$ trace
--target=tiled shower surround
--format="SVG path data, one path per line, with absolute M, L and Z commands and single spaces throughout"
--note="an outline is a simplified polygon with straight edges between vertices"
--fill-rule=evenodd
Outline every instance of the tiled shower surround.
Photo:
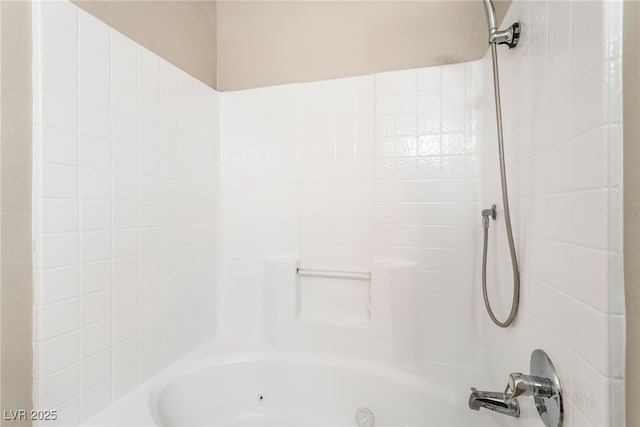
M 516 244 L 522 273 L 521 311 L 513 328 L 503 330 L 491 325 L 482 305 L 480 285 L 481 235 L 480 209 L 500 202 L 490 60 L 319 82 L 219 94 L 65 1 L 34 4 L 35 210 L 34 219 L 36 287 L 35 407 L 60 409 L 64 424 L 81 422 L 214 335 L 260 339 L 283 349 L 323 351 L 419 368 L 443 363 L 487 371 L 494 384 L 468 384 L 502 391 L 508 372 L 527 372 L 530 351 L 543 347 L 555 361 L 565 385 L 567 405 L 565 425 L 623 425 L 622 388 L 624 325 L 620 252 L 621 159 L 619 74 L 621 25 L 619 5 L 595 2 L 514 2 L 504 23 L 520 20 L 524 36 L 518 49 L 500 51 L 506 151 Z M 512 291 L 502 218 L 491 224 L 489 263 L 490 296 L 500 318 L 506 316 Z M 295 267 L 373 272 L 372 280 L 316 279 L 296 276 Z M 523 402 L 523 423 L 539 424 L 533 406 Z M 292 301 L 283 309 L 277 301 Z

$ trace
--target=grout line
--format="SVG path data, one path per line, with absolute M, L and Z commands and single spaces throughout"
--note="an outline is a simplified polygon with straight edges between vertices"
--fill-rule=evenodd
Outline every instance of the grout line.
M 136 138 L 135 150 L 136 160 L 136 177 L 137 193 L 135 202 L 137 211 L 136 242 L 136 275 L 135 282 L 137 299 L 136 305 L 131 311 L 136 311 L 137 327 L 134 336 L 137 343 L 137 359 L 138 367 L 136 385 L 141 383 L 142 360 L 141 356 L 142 352 L 142 344 L 140 326 L 140 301 L 141 297 L 140 292 L 140 275 L 141 253 L 141 235 L 139 226 L 142 222 L 141 195 L 142 180 L 141 173 L 142 167 L 141 146 L 141 125 L 140 90 L 141 51 L 139 46 L 135 44 L 135 78 Z
M 541 284 L 548 289 L 551 293 L 554 292 L 587 309 L 594 314 L 602 316 L 609 318 L 619 316 L 614 313 L 608 313 L 601 311 L 587 302 L 582 300 L 575 296 L 570 294 L 563 290 L 549 283 L 545 280 L 529 272 L 523 271 L 525 276 L 529 276 L 537 282 Z
M 76 155 L 77 163 L 76 168 L 77 190 L 77 196 L 73 199 L 78 201 L 76 209 L 77 227 L 76 234 L 78 259 L 72 265 L 79 265 L 81 257 L 81 247 L 80 243 L 81 239 L 81 221 L 80 196 L 80 179 L 81 177 L 80 168 L 80 107 L 78 101 L 80 97 L 80 47 L 79 37 L 80 27 L 80 19 L 77 11 L 75 14 L 76 27 L 75 31 L 76 51 L 76 59 L 75 63 L 76 73 L 76 95 L 78 99 L 75 100 L 76 128 L 75 132 L 76 146 Z M 78 301 L 77 312 L 78 347 L 77 348 L 77 372 L 79 383 L 77 391 L 78 399 L 78 421 L 84 420 L 83 413 L 83 403 L 81 397 L 82 393 L 81 386 L 82 380 L 81 375 L 82 347 L 81 321 L 82 305 L 81 291 L 82 287 L 81 276 L 81 269 L 77 268 L 77 297 Z

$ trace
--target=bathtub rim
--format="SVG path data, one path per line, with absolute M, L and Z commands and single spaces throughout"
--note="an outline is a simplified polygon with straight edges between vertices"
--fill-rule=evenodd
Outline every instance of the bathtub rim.
M 139 427 L 158 426 L 150 411 L 149 400 L 151 390 L 162 381 L 191 366 L 217 360 L 223 360 L 236 357 L 241 353 L 249 358 L 275 353 L 296 355 L 305 354 L 327 360 L 326 353 L 302 352 L 291 350 L 277 350 L 260 340 L 253 338 L 226 336 L 217 336 L 169 364 L 119 397 L 90 417 L 79 422 L 78 427 L 114 427 L 135 426 Z M 448 390 L 450 394 L 464 394 L 470 385 L 491 385 L 490 379 L 483 370 L 473 367 L 466 367 L 449 364 L 433 363 L 413 365 L 400 365 L 396 366 L 380 364 L 361 359 L 329 354 L 328 358 L 337 359 L 350 359 L 363 366 L 383 366 L 398 377 L 404 375 L 434 384 L 444 384 L 441 389 Z M 473 417 L 490 417 L 492 425 L 502 426 L 500 417 L 494 417 L 492 413 L 486 412 L 482 414 L 473 413 Z M 431 372 L 436 373 L 435 377 L 431 376 Z M 460 375 L 465 379 L 460 381 Z M 465 370 L 460 374 L 460 369 Z

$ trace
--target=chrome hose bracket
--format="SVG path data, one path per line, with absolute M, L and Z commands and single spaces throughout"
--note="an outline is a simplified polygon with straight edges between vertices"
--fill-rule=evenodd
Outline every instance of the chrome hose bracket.
M 489 217 L 496 221 L 497 215 L 497 208 L 495 204 L 493 204 L 490 208 L 482 210 L 481 213 L 483 220 L 483 228 L 488 229 L 489 227 Z

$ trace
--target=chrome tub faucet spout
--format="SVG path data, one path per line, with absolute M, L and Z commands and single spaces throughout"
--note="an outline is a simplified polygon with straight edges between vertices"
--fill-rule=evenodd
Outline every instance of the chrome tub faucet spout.
M 480 408 L 484 408 L 490 410 L 506 415 L 516 417 L 520 417 L 520 409 L 518 400 L 514 399 L 506 400 L 504 393 L 499 392 L 479 391 L 475 388 L 472 387 L 469 399 L 469 406 L 471 409 L 479 411 Z

